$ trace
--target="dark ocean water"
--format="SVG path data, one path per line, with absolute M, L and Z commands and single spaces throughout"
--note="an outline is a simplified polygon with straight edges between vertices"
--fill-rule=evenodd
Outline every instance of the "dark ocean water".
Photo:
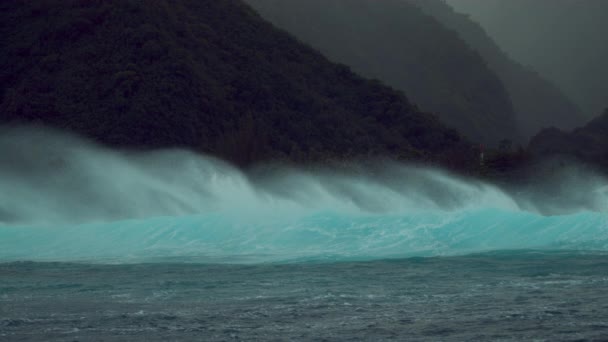
M 345 341 L 476 341 L 483 340 L 608 341 L 608 180 L 602 175 L 581 166 L 540 169 L 536 181 L 510 189 L 426 167 L 384 162 L 365 163 L 348 171 L 325 168 L 294 169 L 269 165 L 244 173 L 214 159 L 183 151 L 130 152 L 109 150 L 61 133 L 31 130 L 3 130 L 0 136 L 0 341 Z
M 490 340 L 497 341 L 527 340 L 550 341 L 608 341 L 608 254 L 602 252 L 536 251 L 505 251 L 456 257 L 411 258 L 395 260 L 359 262 L 320 262 L 245 265 L 223 264 L 203 264 L 191 259 L 168 259 L 139 264 L 103 265 L 98 264 L 17 262 L 0 264 L 0 341 L 251 341 L 256 340 L 287 341 L 291 340 L 338 341 L 349 340 L 466 341 Z

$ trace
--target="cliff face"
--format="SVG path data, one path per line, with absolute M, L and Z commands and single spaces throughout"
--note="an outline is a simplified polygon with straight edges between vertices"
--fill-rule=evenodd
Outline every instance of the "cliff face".
M 584 126 L 576 129 L 570 132 L 566 132 L 553 128 L 544 130 L 534 137 L 531 141 L 529 147 L 529 151 L 538 156 L 559 155 L 566 155 L 576 157 L 585 161 L 608 168 L 608 127 L 608 109 L 606 109 L 602 115 L 594 119 Z
M 358 77 L 346 67 L 331 63 L 320 54 L 264 21 L 246 5 L 236 0 L 164 0 L 150 1 L 128 0 L 89 1 L 75 0 L 5 0 L 0 2 L 0 93 L 0 124 L 39 123 L 73 131 L 116 147 L 143 148 L 184 147 L 213 154 L 245 166 L 263 160 L 284 159 L 294 161 L 320 160 L 370 155 L 409 159 L 439 161 L 455 165 L 467 164 L 471 155 L 470 145 L 454 131 L 445 127 L 432 115 L 422 113 L 400 93 L 378 83 Z
M 481 26 L 472 20 L 470 16 L 457 13 L 443 0 L 407 0 L 438 20 L 447 27 L 457 32 L 467 43 L 472 48 L 479 52 L 491 69 L 495 71 L 505 86 L 512 100 L 517 117 L 518 127 L 526 140 L 537 133 L 542 129 L 553 126 L 562 129 L 573 129 L 585 121 L 578 107 L 556 86 L 536 72 L 512 60 L 488 35 Z
M 442 121 L 474 140 L 494 145 L 503 139 L 519 140 L 521 134 L 518 130 L 511 100 L 500 79 L 485 63 L 481 57 L 453 32 L 416 7 L 403 0 L 247 0 L 263 17 L 319 50 L 333 61 L 346 64 L 364 76 L 378 79 L 405 92 L 408 97 L 422 108 L 436 113 Z

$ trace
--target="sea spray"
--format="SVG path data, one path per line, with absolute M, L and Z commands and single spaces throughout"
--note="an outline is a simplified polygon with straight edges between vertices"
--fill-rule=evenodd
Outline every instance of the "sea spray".
M 531 192 L 506 192 L 493 185 L 456 176 L 440 170 L 385 162 L 363 172 L 336 171 L 325 168 L 304 171 L 291 168 L 275 168 L 260 175 L 245 174 L 215 159 L 184 151 L 130 152 L 109 150 L 75 137 L 47 130 L 13 129 L 2 132 L 0 143 L 0 261 L 28 260 L 110 262 L 130 262 L 171 257 L 234 262 L 370 259 L 415 256 L 452 255 L 507 249 L 588 249 L 605 250 L 608 246 L 608 226 L 605 213 L 598 211 L 606 203 L 606 184 L 601 177 L 589 174 L 584 177 L 561 177 L 562 199 Z M 550 216 L 545 212 L 548 207 L 553 208 Z

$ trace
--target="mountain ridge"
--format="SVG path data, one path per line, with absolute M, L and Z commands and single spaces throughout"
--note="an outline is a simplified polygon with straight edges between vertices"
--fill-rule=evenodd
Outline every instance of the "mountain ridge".
M 465 168 L 475 159 L 474 148 L 456 132 L 442 125 L 433 115 L 422 112 L 401 93 L 376 82 L 361 78 L 344 66 L 331 63 L 322 55 L 261 19 L 248 5 L 236 0 L 160 0 L 153 2 L 130 0 L 117 1 L 43 0 L 35 1 L 7 0 L 0 3 L 0 35 L 10 38 L 0 43 L 0 124 L 36 123 L 69 130 L 114 147 L 141 149 L 179 147 L 211 154 L 243 166 L 265 161 L 280 160 L 300 162 L 372 156 L 384 156 L 397 159 L 433 162 Z
M 568 132 L 555 128 L 549 128 L 542 131 L 533 138 L 529 145 L 528 150 L 539 158 L 555 156 L 568 156 L 598 166 L 604 170 L 608 170 L 608 141 L 606 138 L 608 135 L 608 107 L 601 115 L 591 120 L 585 125 Z
M 555 85 L 530 68 L 524 66 L 511 58 L 485 31 L 480 24 L 473 21 L 468 15 L 458 13 L 444 0 L 406 0 L 434 17 L 447 27 L 455 31 L 474 49 L 480 53 L 490 68 L 495 71 L 503 82 L 511 97 L 518 122 L 519 129 L 527 140 L 543 129 L 553 126 L 563 129 L 572 129 L 584 122 L 580 109 Z
M 608 74 L 608 46 L 605 42 L 604 32 L 608 29 L 608 2 L 603 0 L 537 0 L 533 1 L 523 0 L 448 0 L 448 3 L 462 13 L 467 13 L 476 21 L 515 59 L 525 65 L 530 65 L 543 76 L 558 85 L 583 111 L 583 119 L 577 126 L 581 125 L 602 111 L 608 105 L 604 84 Z
M 468 46 L 456 33 L 443 27 L 437 20 L 404 0 L 386 0 L 382 1 L 362 0 L 246 0 L 266 19 L 320 51 L 333 61 L 349 65 L 356 72 L 367 77 L 377 79 L 405 92 L 408 97 L 422 108 L 437 114 L 444 123 L 458 130 L 472 140 L 496 146 L 504 138 L 520 141 L 511 101 L 498 76 L 488 68 L 479 54 Z

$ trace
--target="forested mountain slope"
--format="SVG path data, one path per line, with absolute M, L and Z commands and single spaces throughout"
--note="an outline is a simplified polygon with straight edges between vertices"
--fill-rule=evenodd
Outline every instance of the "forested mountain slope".
M 519 140 L 513 108 L 509 95 L 498 76 L 488 67 L 480 56 L 452 31 L 447 29 L 432 17 L 423 13 L 419 8 L 401 0 L 246 0 L 265 18 L 296 36 L 304 42 L 318 49 L 332 60 L 349 65 L 355 71 L 367 77 L 378 79 L 405 92 L 408 97 L 422 108 L 436 113 L 446 123 L 474 140 L 494 145 L 504 138 Z
M 473 20 L 480 23 L 484 28 L 505 51 L 521 63 L 531 66 L 542 75 L 556 83 L 582 110 L 588 120 L 608 106 L 608 95 L 604 81 L 608 78 L 608 45 L 606 41 L 605 33 L 608 29 L 608 1 L 604 0 L 448 0 L 449 4 L 455 7 L 457 11 L 469 14 Z
M 606 171 L 608 171 L 608 108 L 603 113 L 603 114 L 592 120 L 584 126 L 576 129 L 570 132 L 566 132 L 555 128 L 546 129 L 541 132 L 531 140 L 529 148 L 530 152 L 538 156 L 561 155 L 573 156 L 582 160 L 588 162 L 601 166 Z
M 583 117 L 578 107 L 556 86 L 534 71 L 512 60 L 488 35 L 480 25 L 473 21 L 468 15 L 457 13 L 443 0 L 407 0 L 434 17 L 447 27 L 455 31 L 474 49 L 479 52 L 488 64 L 499 76 L 509 93 L 517 116 L 519 128 L 526 138 L 533 136 L 542 129 L 554 126 L 563 129 L 573 129 L 586 121 Z
M 474 154 L 467 142 L 455 131 L 445 127 L 433 115 L 422 113 L 399 92 L 373 81 L 366 80 L 352 73 L 347 67 L 331 63 L 319 53 L 261 19 L 250 7 L 237 0 L 161 0 L 147 1 L 125 0 L 86 1 L 78 0 L 2 0 L 0 7 L 0 124 L 37 123 L 70 130 L 111 146 L 148 149 L 153 148 L 182 147 L 215 155 L 242 165 L 268 160 L 315 161 L 368 155 L 442 162 L 454 165 L 466 165 Z

